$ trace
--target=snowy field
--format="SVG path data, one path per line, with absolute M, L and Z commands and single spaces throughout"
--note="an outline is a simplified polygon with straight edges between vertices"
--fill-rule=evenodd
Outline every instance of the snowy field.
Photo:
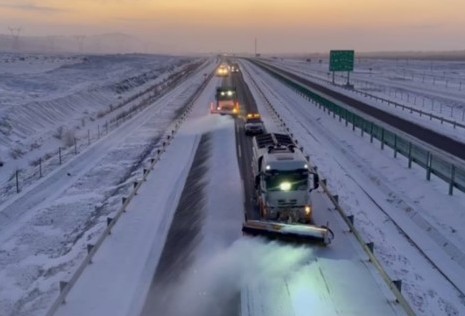
M 355 224 L 361 230 L 367 241 L 373 241 L 375 245 L 375 252 L 393 279 L 401 279 L 403 283 L 403 293 L 419 315 L 460 315 L 465 313 L 465 304 L 462 294 L 465 288 L 465 265 L 462 245 L 464 241 L 465 235 L 461 228 L 464 224 L 465 197 L 461 192 L 453 196 L 448 196 L 443 182 L 439 178 L 427 183 L 422 168 L 408 169 L 403 158 L 393 158 L 391 150 L 381 151 L 376 144 L 370 144 L 369 138 L 361 138 L 359 133 L 354 132 L 262 71 L 247 63 L 243 64 L 250 74 L 247 78 L 250 87 L 252 75 L 260 88 L 267 96 L 304 147 L 313 162 L 328 181 L 331 190 L 338 194 L 342 205 L 351 214 L 355 215 Z M 260 111 L 266 116 L 265 102 L 262 95 L 255 89 L 253 93 L 258 102 Z M 273 122 L 272 117 L 264 118 L 269 122 Z
M 223 164 L 223 157 L 236 157 L 234 122 L 230 117 L 208 115 L 208 107 L 219 79 L 213 78 L 199 98 L 188 121 L 184 123 L 131 204 L 80 278 L 57 315 L 139 315 L 158 262 L 186 179 L 202 135 L 208 132 L 210 151 L 207 161 L 205 212 L 202 222 L 201 237 L 193 254 L 194 260 L 171 290 L 182 304 L 172 303 L 168 315 L 220 315 L 230 298 L 240 295 L 243 315 L 258 316 L 307 315 L 310 309 L 326 315 L 347 314 L 355 315 L 400 314 L 389 292 L 359 246 L 347 231 L 344 224 L 320 190 L 311 193 L 316 209 L 325 210 L 324 220 L 329 218 L 337 238 L 331 246 L 322 250 L 266 243 L 259 239 L 241 238 L 243 192 L 237 163 Z M 95 121 L 86 121 L 86 126 L 101 128 L 110 117 L 142 100 L 133 96 L 155 85 L 159 96 L 105 132 L 41 179 L 25 187 L 21 193 L 0 205 L 0 315 L 43 315 L 57 296 L 59 281 L 68 280 L 86 254 L 86 245 L 95 241 L 105 228 L 107 216 L 113 216 L 151 156 L 157 150 L 186 102 L 215 68 L 213 60 L 206 62 L 193 74 L 169 90 L 163 80 L 173 73 L 183 73 L 192 60 L 157 56 L 149 76 L 144 61 L 149 56 L 110 56 L 108 62 L 102 57 L 63 57 L 40 57 L 37 67 L 17 66 L 0 75 L 11 78 L 19 74 L 25 81 L 51 76 L 65 93 L 57 93 L 57 99 L 73 100 L 74 95 L 99 94 L 104 101 L 93 105 L 87 115 L 95 115 Z M 416 166 L 409 170 L 403 157 L 394 158 L 390 150 L 380 150 L 378 144 L 360 136 L 249 62 L 242 62 L 242 69 L 268 130 L 283 132 L 283 127 L 268 109 L 263 93 L 277 110 L 319 171 L 328 180 L 329 188 L 338 195 L 344 209 L 355 216 L 355 224 L 366 240 L 374 242 L 376 255 L 392 278 L 403 280 L 402 291 L 418 315 L 465 315 L 465 253 L 461 246 L 465 240 L 465 234 L 461 228 L 465 223 L 465 195 L 458 192 L 451 197 L 442 181 L 433 177 L 431 183 L 425 180 L 424 170 Z M 5 111 L 18 110 L 17 120 L 27 117 L 23 105 L 34 106 L 34 97 L 12 93 L 10 97 L 18 100 L 15 107 L 4 106 Z M 55 117 L 42 120 L 37 126 L 31 118 L 26 121 L 39 132 L 41 124 L 48 133 L 56 131 Z M 99 121 L 98 113 L 120 97 L 128 102 L 120 110 L 110 111 Z M 74 88 L 68 91 L 58 77 L 69 69 L 76 74 Z M 110 75 L 105 79 L 85 66 L 88 61 L 107 68 Z M 80 112 L 71 107 L 59 113 L 60 117 L 73 116 L 79 126 Z M 9 151 L 19 138 L 26 144 L 30 139 L 16 136 L 1 145 Z M 113 65 L 121 58 L 128 58 L 125 70 Z M 92 85 L 86 85 L 85 71 L 95 80 Z M 18 129 L 33 139 L 35 133 L 23 128 Z M 37 104 L 50 101 L 44 92 Z M 11 158 L 4 170 L 11 170 Z M 83 139 L 88 132 L 81 127 Z M 84 107 L 86 100 L 76 106 Z
M 1 226 L 0 237 L 0 315 L 42 315 L 57 295 L 59 280 L 65 280 L 81 261 L 86 251 L 86 244 L 96 239 L 105 227 L 106 217 L 112 215 L 120 206 L 122 197 L 130 190 L 133 181 L 138 178 L 147 158 L 161 146 L 160 141 L 170 127 L 172 121 L 180 114 L 183 107 L 204 80 L 204 73 L 213 71 L 214 64 L 210 62 L 204 64 L 188 78 L 180 81 L 174 88 L 159 90 L 161 95 L 145 107 L 133 112 L 130 118 L 121 121 L 85 148 L 81 148 L 76 156 L 72 157 L 39 180 L 31 184 L 20 193 L 0 205 Z M 154 77 L 133 86 L 135 90 L 144 85 L 149 87 L 169 76 L 166 72 L 174 71 L 183 64 L 178 58 L 152 57 L 159 61 L 153 61 L 153 65 L 157 64 L 164 72 L 153 71 Z M 126 56 L 134 77 L 138 70 L 142 74 L 148 70 L 139 56 Z M 125 76 L 110 80 L 117 85 L 126 80 Z M 95 70 L 88 70 L 89 81 L 96 75 Z M 109 56 L 109 65 L 116 61 L 113 56 Z M 85 81 L 85 70 L 78 75 Z M 81 105 L 77 104 L 77 114 Z M 110 96 L 110 92 L 102 88 Z
M 258 316 L 307 315 L 310 309 L 321 315 L 372 315 L 378 312 L 383 315 L 402 315 L 386 287 L 375 273 L 372 266 L 363 262 L 364 254 L 352 238 L 340 238 L 327 249 L 316 249 L 271 243 L 259 238 L 241 237 L 240 229 L 243 218 L 242 210 L 244 198 L 236 156 L 236 147 L 234 122 L 229 116 L 208 115 L 208 105 L 216 84 L 211 83 L 196 104 L 190 118 L 180 130 L 171 144 L 113 231 L 73 289 L 67 299 L 67 304 L 60 307 L 56 315 L 139 315 L 154 272 L 161 255 L 171 221 L 179 199 L 201 135 L 208 133 L 209 154 L 206 163 L 208 170 L 200 181 L 205 181 L 205 196 L 200 218 L 201 226 L 199 235 L 191 236 L 189 232 L 198 224 L 195 215 L 190 219 L 192 227 L 184 228 L 187 236 L 196 238 L 185 242 L 196 246 L 187 253 L 180 249 L 172 249 L 173 254 L 179 254 L 170 263 L 177 266 L 181 261 L 186 263 L 178 274 L 171 277 L 169 287 L 155 296 L 149 296 L 148 300 L 161 301 L 169 300 L 162 309 L 141 315 L 230 315 L 231 302 L 237 296 L 241 297 L 237 302 L 242 315 Z M 344 235 L 342 227 L 337 222 L 336 213 L 328 213 L 338 237 Z M 320 210 L 328 208 L 328 201 L 321 192 L 314 192 Z M 200 212 L 196 208 L 188 213 Z
M 350 76 L 350 81 L 354 86 L 354 90 L 335 87 L 331 84 L 331 77 L 327 60 L 313 60 L 309 62 L 297 59 L 269 60 L 271 63 L 293 72 L 303 77 L 336 89 L 338 91 L 357 99 L 410 120 L 456 139 L 465 140 L 465 128 L 455 127 L 449 123 L 441 123 L 440 119 L 430 119 L 429 114 L 464 125 L 465 125 L 465 62 L 420 60 L 370 59 L 366 58 L 362 59 L 357 58 L 354 71 Z M 422 112 L 422 114 L 405 109 L 387 102 L 374 99 L 372 96 L 406 106 Z M 346 85 L 346 73 L 338 73 L 336 77 L 336 83 L 340 86 Z
M 37 167 L 39 159 L 46 160 L 57 155 L 59 147 L 65 148 L 73 145 L 75 138 L 78 143 L 87 142 L 88 138 L 95 137 L 107 124 L 137 101 L 137 96 L 148 89 L 156 87 L 161 88 L 170 75 L 180 71 L 194 60 L 190 58 L 142 55 L 78 56 L 17 55 L 4 53 L 0 55 L 0 166 L 0 196 L 7 180 L 12 178 L 16 170 L 25 175 L 31 167 Z

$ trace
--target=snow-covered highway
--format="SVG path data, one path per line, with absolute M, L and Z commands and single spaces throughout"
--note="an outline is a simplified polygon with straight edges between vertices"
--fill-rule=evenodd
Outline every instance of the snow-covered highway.
M 0 254 L 1 277 L 0 298 L 1 313 L 7 315 L 35 315 L 48 306 L 57 292 L 59 281 L 71 272 L 80 261 L 84 252 L 86 242 L 95 239 L 104 227 L 105 216 L 114 212 L 122 195 L 129 189 L 148 155 L 161 145 L 158 142 L 187 101 L 204 80 L 204 71 L 211 72 L 214 63 L 209 63 L 166 94 L 122 124 L 112 130 L 54 171 L 30 186 L 18 195 L 1 205 L 0 238 L 2 244 Z
M 464 310 L 461 291 L 464 283 L 462 254 L 459 245 L 463 243 L 463 235 L 460 231 L 458 220 L 464 204 L 463 194 L 455 197 L 448 196 L 441 187 L 441 180 L 437 179 L 431 183 L 425 182 L 424 177 L 419 168 L 412 170 L 408 169 L 403 159 L 396 159 L 370 144 L 368 136 L 364 139 L 308 101 L 301 97 L 292 90 L 256 67 L 246 63 L 244 65 L 294 133 L 320 171 L 328 180 L 330 187 L 338 194 L 342 204 L 355 218 L 356 223 L 367 238 L 375 243 L 375 250 L 392 276 L 403 280 L 403 291 L 407 293 L 407 298 L 420 314 L 428 314 L 459 313 Z M 256 99 L 262 98 L 262 104 L 266 104 L 262 96 L 255 90 Z M 253 86 L 249 78 L 249 86 Z M 449 226 L 450 230 L 442 229 Z M 439 268 L 443 275 L 437 272 Z
M 353 237 L 348 233 L 343 222 L 332 209 L 329 199 L 321 192 L 313 192 L 315 206 L 320 221 L 328 221 L 336 234 L 336 240 L 326 249 L 285 245 L 266 241 L 260 238 L 240 237 L 240 229 L 243 218 L 245 196 L 242 190 L 236 147 L 237 137 L 245 138 L 242 128 L 236 129 L 233 118 L 209 115 L 208 110 L 214 88 L 219 82 L 215 78 L 195 104 L 191 116 L 178 133 L 149 178 L 130 205 L 128 211 L 117 224 L 111 236 L 95 257 L 67 298 L 67 304 L 58 310 L 58 315 L 99 315 L 103 314 L 122 315 L 151 315 L 158 312 L 167 315 L 281 315 L 285 314 L 306 315 L 311 308 L 320 314 L 371 315 L 378 313 L 385 315 L 402 315 L 402 310 Z M 200 167 L 205 176 L 198 176 L 192 184 L 188 177 Z M 95 283 L 107 289 L 104 294 L 96 295 Z M 246 111 L 252 107 L 251 100 L 241 99 Z M 191 168 L 192 161 L 196 161 L 202 147 L 206 151 Z M 243 148 L 241 158 L 248 161 L 247 148 Z M 189 196 L 190 205 L 182 202 L 185 195 Z M 165 187 L 160 195 L 157 191 L 159 186 Z M 113 297 L 118 297 L 118 301 L 112 304 Z M 131 249 L 131 254 L 126 254 L 125 249 Z M 181 203 L 175 209 L 178 199 Z
M 465 236 L 460 229 L 465 198 L 461 192 L 449 197 L 438 179 L 427 182 L 420 168 L 408 169 L 404 159 L 374 145 L 251 62 L 240 59 L 241 71 L 223 79 L 212 77 L 195 99 L 191 98 L 218 63 L 212 57 L 209 64 L 151 105 L 82 151 L 75 157 L 4 205 L 1 214 L 15 214 L 0 221 L 1 265 L 0 306 L 6 315 L 84 315 L 208 315 L 255 316 L 308 315 L 310 311 L 318 315 L 405 315 L 410 307 L 398 303 L 385 277 L 373 263 L 323 189 L 311 191 L 315 223 L 330 226 L 336 237 L 329 246 L 298 245 L 266 240 L 260 237 L 242 236 L 241 229 L 244 217 L 258 218 L 253 195 L 251 138 L 245 136 L 243 117 L 248 112 L 260 112 L 269 132 L 291 133 L 324 178 L 346 212 L 355 216 L 355 225 L 366 242 L 374 242 L 374 253 L 390 280 L 402 280 L 402 292 L 414 313 L 421 315 L 459 315 L 465 312 L 463 298 L 465 257 L 460 248 Z M 167 134 L 174 135 L 140 188 L 94 255 L 66 296 L 66 303 L 50 310 L 50 306 L 58 296 L 58 281 L 68 281 L 86 256 L 86 247 L 102 235 L 107 219 L 121 203 L 121 197 L 126 196 Z M 209 114 L 216 86 L 236 86 L 242 115 L 238 118 Z M 174 122 L 188 102 L 192 102 L 189 114 L 176 133 L 172 132 Z

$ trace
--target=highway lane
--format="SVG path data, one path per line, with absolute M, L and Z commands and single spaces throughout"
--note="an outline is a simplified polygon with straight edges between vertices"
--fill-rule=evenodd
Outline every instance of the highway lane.
M 237 88 L 239 101 L 241 108 L 241 116 L 235 120 L 237 155 L 239 165 L 244 189 L 244 216 L 249 219 L 259 219 L 259 213 L 256 208 L 253 195 L 254 190 L 254 183 L 252 175 L 252 136 L 245 136 L 244 125 L 244 117 L 251 112 L 257 113 L 258 111 L 255 101 L 251 93 L 249 88 L 243 80 L 241 72 L 231 74 L 232 84 Z
M 201 203 L 208 196 L 221 194 L 217 189 L 215 193 L 202 187 L 202 175 L 207 174 L 206 166 L 212 167 L 218 160 L 212 161 L 209 155 L 221 139 L 215 139 L 215 130 L 206 140 L 204 135 L 188 178 L 161 258 L 141 316 L 160 314 L 167 315 L 181 315 L 174 312 L 181 302 L 179 289 L 172 286 L 179 280 L 196 273 L 191 269 L 197 255 L 205 245 L 202 234 L 208 234 L 205 217 L 211 216 Z M 308 301 L 316 301 L 331 313 L 353 311 L 354 315 L 372 315 L 376 310 L 385 315 L 396 314 L 396 310 L 381 292 L 371 276 L 370 267 L 360 260 L 362 256 L 360 249 L 355 248 L 351 239 L 340 238 L 330 249 L 314 249 L 308 246 L 305 251 L 312 260 L 302 268 L 302 276 L 309 282 L 303 286 L 309 291 Z M 247 293 L 247 301 L 243 301 L 238 294 L 229 295 L 226 299 L 219 294 L 221 313 L 211 311 L 208 315 L 220 315 L 235 316 L 245 312 L 245 315 L 276 315 L 293 314 L 296 308 L 291 302 L 296 299 L 295 284 L 287 279 L 281 284 L 289 289 L 283 300 L 269 301 L 275 291 L 280 290 L 280 285 L 265 286 L 266 291 L 256 291 L 253 285 L 243 289 L 243 293 Z M 253 187 L 251 164 L 251 138 L 245 136 L 243 129 L 243 119 L 239 117 L 230 126 L 234 131 L 238 164 L 244 186 L 244 204 L 245 212 L 248 217 L 257 217 L 252 197 Z M 257 111 L 257 107 L 250 91 L 240 74 L 234 74 L 223 81 L 223 85 L 236 86 L 243 115 L 249 111 Z M 225 212 L 217 214 L 210 228 L 218 229 L 213 236 L 234 241 L 234 238 L 224 236 L 231 228 L 224 230 L 220 217 L 230 216 Z M 369 278 L 366 283 L 356 285 L 338 277 L 342 270 L 361 279 Z M 316 202 L 317 209 L 325 210 L 329 202 L 321 193 L 317 193 Z M 213 116 L 212 122 L 223 121 L 232 123 L 231 118 L 226 116 Z M 334 212 L 322 215 L 334 224 L 337 216 Z M 232 230 L 240 232 L 240 223 L 236 219 L 233 223 Z M 363 292 L 362 296 L 353 297 L 353 287 Z M 274 252 L 284 248 L 293 251 L 285 245 L 281 246 L 275 245 Z M 236 188 L 241 188 L 238 180 L 231 184 Z M 228 288 L 227 280 L 216 280 Z M 187 208 L 194 214 L 185 214 Z M 339 236 L 344 234 L 339 227 L 338 232 Z M 230 189 L 225 193 L 235 195 Z M 258 247 L 268 247 L 264 244 Z M 352 308 L 354 303 L 358 308 Z
M 142 311 L 140 316 L 149 316 L 162 313 L 163 315 L 176 316 L 176 298 L 179 282 L 187 278 L 192 273 L 191 269 L 203 238 L 201 231 L 205 223 L 206 212 L 205 201 L 209 193 L 205 191 L 204 175 L 208 173 L 209 165 L 208 161 L 211 148 L 211 133 L 203 135 L 198 148 L 167 237 L 165 245 L 150 286 Z M 259 218 L 255 211 L 252 197 L 253 187 L 251 164 L 252 150 L 251 138 L 244 135 L 244 120 L 240 116 L 234 123 L 239 167 L 244 185 L 244 208 L 249 218 Z M 250 111 L 257 111 L 253 98 L 240 73 L 236 73 L 222 79 L 221 85 L 225 87 L 236 87 L 241 108 L 241 116 Z M 222 315 L 233 316 L 239 315 L 240 305 L 240 296 L 237 292 L 223 307 Z M 230 119 L 225 116 L 217 119 Z M 240 232 L 239 224 L 236 229 Z
M 210 180 L 206 177 L 214 166 L 211 156 L 219 134 L 224 133 L 224 129 L 213 126 L 208 126 L 206 131 L 204 131 L 182 193 L 159 261 L 154 275 L 140 316 L 149 316 L 162 314 L 168 316 L 184 315 L 183 307 L 179 307 L 179 297 L 190 285 L 189 283 L 195 275 L 199 258 L 203 256 L 211 235 L 215 235 L 219 232 L 208 227 L 208 218 L 218 226 L 223 226 L 222 218 L 218 219 L 211 214 L 212 210 L 206 205 L 213 195 L 219 193 L 208 190 L 208 182 L 215 181 L 221 181 L 221 179 Z M 201 297 L 195 298 L 197 294 L 189 290 L 186 300 L 198 299 L 198 303 L 192 303 L 194 309 L 204 309 L 209 310 L 209 315 L 216 316 L 239 316 L 240 302 L 240 293 L 236 291 L 218 299 L 213 303 L 205 303 Z M 230 128 L 232 134 L 232 122 L 229 116 L 209 115 L 206 103 L 204 114 L 210 125 L 219 124 Z M 223 235 L 214 237 L 230 244 L 240 236 L 240 221 L 230 229 L 219 233 Z M 232 86 L 231 77 L 227 77 L 221 80 L 215 79 L 223 86 Z M 192 315 L 198 315 L 198 311 L 191 311 Z M 221 305 L 221 312 L 215 311 Z
M 297 82 L 315 91 L 323 93 L 343 103 L 349 107 L 355 109 L 376 119 L 394 127 L 401 131 L 406 133 L 445 152 L 464 160 L 465 160 L 465 144 L 461 142 L 407 120 L 398 116 L 369 105 L 326 87 L 310 81 L 290 72 L 268 64 L 266 66 L 291 78 Z
M 176 286 L 189 270 L 194 260 L 194 255 L 201 238 L 200 234 L 202 228 L 205 209 L 205 182 L 204 175 L 206 174 L 208 167 L 207 163 L 210 151 L 209 134 L 204 134 L 201 139 L 190 170 L 165 243 L 161 256 L 140 316 L 149 316 L 160 314 L 174 316 L 176 315 L 172 309 L 176 307 L 174 303 L 176 300 Z
M 312 203 L 315 211 L 314 218 L 316 223 L 328 223 L 335 234 L 335 240 L 326 248 L 314 247 L 310 245 L 303 246 L 305 250 L 312 259 L 301 267 L 296 274 L 297 279 L 306 281 L 297 286 L 298 281 L 290 282 L 291 276 L 272 285 L 247 286 L 243 290 L 242 303 L 242 316 L 253 315 L 282 315 L 282 311 L 290 315 L 306 315 L 306 312 L 302 313 L 302 305 L 306 306 L 305 311 L 314 310 L 315 314 L 328 315 L 399 315 L 404 314 L 392 300 L 392 293 L 389 293 L 372 265 L 366 262 L 365 256 L 360 246 L 348 232 L 342 220 L 334 210 L 327 196 L 320 190 L 314 190 L 311 194 Z M 250 95 L 247 106 L 253 105 L 254 112 L 258 109 L 265 121 L 272 123 L 266 127 L 273 130 L 279 130 L 278 126 L 273 126 L 273 120 L 270 113 L 266 109 L 255 87 L 245 93 Z M 239 145 L 244 146 L 244 134 L 236 135 L 236 140 Z M 286 248 L 290 257 L 294 248 L 282 243 L 281 247 Z M 243 160 L 251 160 L 251 152 L 249 157 L 244 157 L 244 154 L 238 155 L 239 162 Z M 243 177 L 251 177 L 249 172 L 242 170 Z M 275 302 L 276 292 L 280 292 L 279 300 Z M 241 75 L 237 80 L 241 80 L 245 77 Z M 245 82 L 236 84 L 247 86 Z M 295 305 L 300 299 L 306 300 L 299 303 Z M 256 98 L 260 104 L 254 103 Z M 241 152 L 245 152 L 245 148 L 241 148 Z M 280 264 L 278 259 L 274 264 Z

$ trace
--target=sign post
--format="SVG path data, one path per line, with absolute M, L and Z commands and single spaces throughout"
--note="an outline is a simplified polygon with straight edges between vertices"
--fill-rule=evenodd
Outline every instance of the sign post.
M 332 79 L 333 77 L 332 83 L 335 84 L 335 72 L 347 72 L 347 81 L 346 85 L 350 87 L 350 73 L 354 68 L 354 50 L 330 50 L 330 57 L 329 70 L 333 73 Z

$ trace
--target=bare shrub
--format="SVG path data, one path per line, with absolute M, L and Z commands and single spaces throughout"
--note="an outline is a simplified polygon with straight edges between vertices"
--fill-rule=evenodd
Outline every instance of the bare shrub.
M 73 130 L 65 130 L 63 133 L 62 137 L 61 141 L 62 140 L 65 147 L 69 147 L 73 145 L 74 145 L 75 139 L 75 134 Z
M 21 158 L 24 154 L 24 152 L 19 148 L 13 148 L 12 150 L 11 148 L 10 155 L 11 157 L 16 160 L 16 159 Z
M 64 128 L 65 127 L 61 126 L 59 127 L 58 127 L 54 135 L 53 136 L 58 139 L 61 140 L 63 136 Z
M 37 149 L 38 149 L 42 146 L 41 145 L 39 142 L 35 141 L 35 142 L 30 144 L 30 149 L 31 151 Z
M 29 165 L 33 167 L 34 167 L 38 166 L 41 162 L 41 158 L 36 158 L 38 159 L 35 159 L 29 162 Z

